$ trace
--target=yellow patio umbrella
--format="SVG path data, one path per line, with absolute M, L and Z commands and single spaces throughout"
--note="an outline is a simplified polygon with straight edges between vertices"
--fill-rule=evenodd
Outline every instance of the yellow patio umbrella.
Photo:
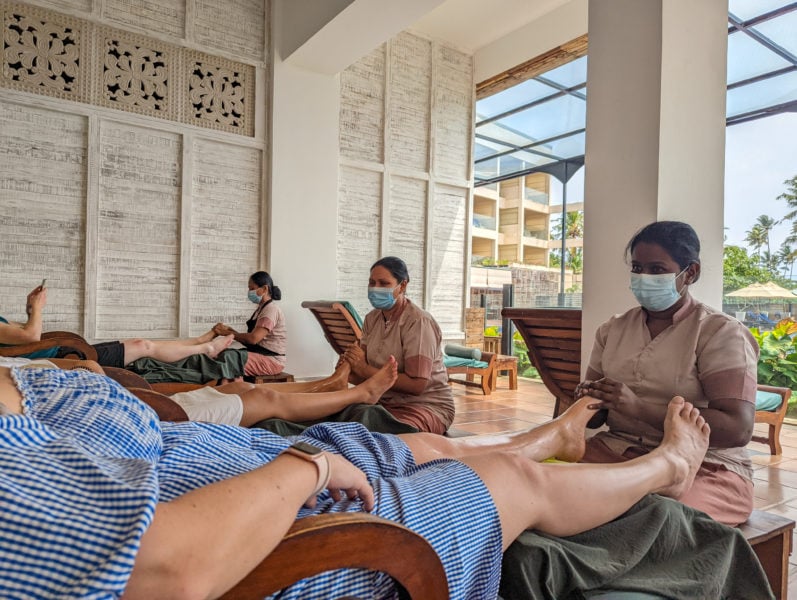
M 754 283 L 725 295 L 726 297 L 743 298 L 749 300 L 749 304 L 745 302 L 745 306 L 753 306 L 756 312 L 760 313 L 760 304 L 768 301 L 777 300 L 783 300 L 790 304 L 797 301 L 797 296 L 793 292 L 782 287 L 772 282 Z M 746 321 L 744 309 L 736 314 L 737 318 L 742 321 Z M 787 310 L 791 311 L 791 305 Z
M 765 299 L 797 299 L 797 295 L 791 291 L 784 288 L 771 281 L 766 283 L 754 283 L 735 291 L 726 294 L 726 297 L 752 298 Z

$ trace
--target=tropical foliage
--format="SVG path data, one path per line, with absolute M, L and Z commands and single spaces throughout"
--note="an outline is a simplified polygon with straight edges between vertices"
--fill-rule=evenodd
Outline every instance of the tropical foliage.
M 756 328 L 752 328 L 751 331 L 760 348 L 758 368 L 758 382 L 762 384 L 797 389 L 797 327 L 797 323 L 791 320 L 783 320 L 770 331 L 760 331 Z
M 513 336 L 513 356 L 518 357 L 518 375 L 522 377 L 537 378 L 539 377 L 537 370 L 531 364 L 528 354 L 528 349 L 520 333 L 516 331 Z M 486 327 L 483 334 L 487 337 L 496 337 L 501 336 L 501 329 L 497 326 Z
M 583 239 L 584 231 L 584 216 L 583 211 L 567 212 L 565 223 L 565 239 Z M 581 273 L 583 270 L 583 248 L 565 248 L 565 267 L 575 273 Z M 550 237 L 551 240 L 562 240 L 563 227 L 561 219 L 552 225 Z M 549 262 L 550 266 L 555 268 L 561 266 L 561 255 L 562 253 L 561 248 L 550 252 Z

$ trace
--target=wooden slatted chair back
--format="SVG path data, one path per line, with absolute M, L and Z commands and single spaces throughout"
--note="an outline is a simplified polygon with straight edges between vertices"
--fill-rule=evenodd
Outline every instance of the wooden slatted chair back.
M 511 319 L 527 345 L 529 359 L 538 372 L 543 382 L 556 399 L 554 417 L 557 416 L 573 403 L 574 391 L 581 379 L 581 309 L 541 308 L 503 308 L 502 317 Z

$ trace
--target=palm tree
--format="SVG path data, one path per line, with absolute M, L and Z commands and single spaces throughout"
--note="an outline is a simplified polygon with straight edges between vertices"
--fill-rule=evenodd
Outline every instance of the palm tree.
M 781 199 L 785 201 L 790 209 L 793 209 L 784 216 L 784 220 L 794 221 L 797 216 L 797 176 L 795 176 L 790 179 L 784 181 L 784 184 L 788 187 L 787 191 L 777 197 L 777 199 Z
M 746 232 L 745 242 L 753 249 L 756 255 L 757 261 L 760 266 L 761 262 L 760 255 L 761 249 L 766 243 L 767 236 L 765 231 L 762 230 L 759 224 L 754 224 L 750 230 Z
M 784 243 L 781 247 L 777 255 L 780 263 L 783 267 L 784 277 L 786 277 L 788 271 L 788 277 L 791 281 L 793 274 L 793 269 L 795 261 L 797 261 L 797 249 L 794 248 L 786 243 Z
M 770 232 L 773 228 L 778 222 L 774 219 L 766 215 L 762 215 L 758 217 L 756 225 L 764 232 L 766 243 L 767 249 L 767 253 L 771 253 L 770 242 Z

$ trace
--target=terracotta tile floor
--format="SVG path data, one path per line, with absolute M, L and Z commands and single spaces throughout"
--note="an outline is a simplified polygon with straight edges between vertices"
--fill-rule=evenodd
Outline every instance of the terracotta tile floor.
M 479 434 L 515 431 L 546 422 L 553 414 L 554 398 L 540 381 L 519 378 L 519 390 L 508 390 L 508 379 L 502 376 L 498 382 L 498 390 L 489 396 L 482 395 L 480 389 L 453 385 L 457 414 L 453 426 L 455 430 Z M 768 446 L 752 441 L 748 447 L 754 465 L 755 508 L 774 512 L 797 520 L 797 426 L 785 425 L 781 434 L 783 456 L 775 457 L 770 455 Z M 797 553 L 793 553 L 790 560 L 789 600 L 797 600 Z M 764 434 L 765 426 L 756 425 L 756 431 Z

